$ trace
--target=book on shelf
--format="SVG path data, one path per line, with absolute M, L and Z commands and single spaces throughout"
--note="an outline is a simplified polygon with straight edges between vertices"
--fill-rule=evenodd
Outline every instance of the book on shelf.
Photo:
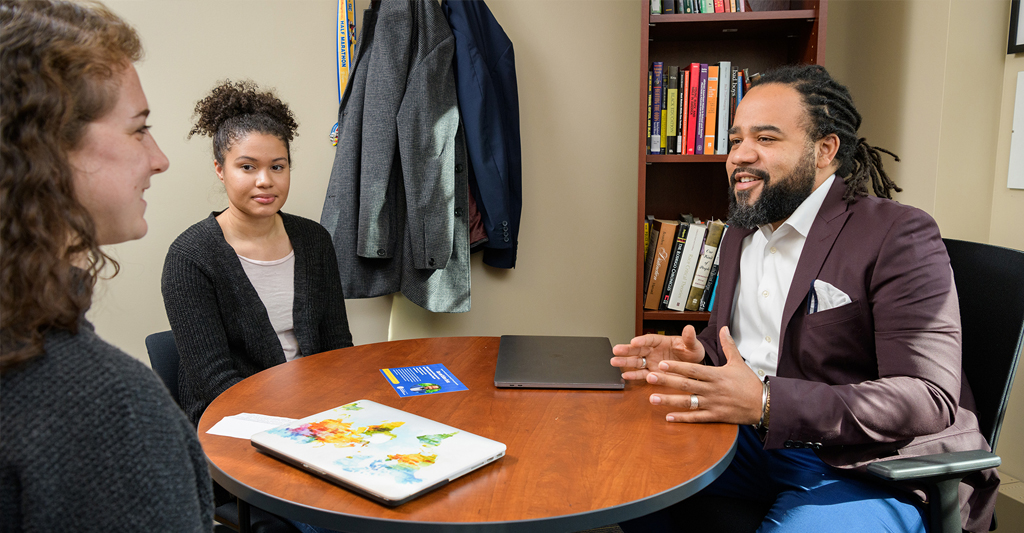
M 721 13 L 725 12 L 725 8 L 723 0 L 714 0 L 714 12 L 717 13 Z
M 687 222 L 680 222 L 679 226 L 677 230 L 669 266 L 669 271 L 666 280 L 665 286 L 662 292 L 662 300 L 658 309 L 667 309 L 667 307 L 672 288 L 677 277 L 680 261 L 685 243 L 689 225 Z
M 668 70 L 663 66 L 662 106 L 660 141 L 660 154 L 667 154 L 667 108 L 668 102 L 667 98 L 668 88 Z
M 690 224 L 686 241 L 684 246 L 679 268 L 669 301 L 668 308 L 673 310 L 684 311 L 689 295 L 692 282 L 700 256 L 700 252 L 704 242 L 707 226 L 702 223 L 695 222 Z
M 729 119 L 728 123 L 731 125 L 734 119 L 736 106 L 738 102 L 738 81 L 739 71 L 738 67 L 734 66 L 731 68 L 730 87 L 730 96 Z
M 651 0 L 650 5 L 650 15 L 658 15 L 662 14 L 662 0 Z
M 711 295 L 709 301 L 708 300 L 707 312 L 712 312 L 714 308 L 715 299 L 717 291 L 718 283 L 718 277 L 716 271 L 716 278 L 714 283 L 712 289 Z
M 647 100 L 647 122 L 646 126 L 647 130 L 646 153 L 651 154 L 651 138 L 652 116 L 652 95 L 653 73 L 650 69 L 648 73 Z
M 646 295 L 646 288 L 649 282 L 651 269 L 653 262 L 653 255 L 650 249 L 650 242 L 656 242 L 658 238 L 658 231 L 654 226 L 654 217 L 648 214 L 645 218 L 645 234 L 649 235 L 645 248 L 644 278 L 643 287 Z
M 707 91 L 705 115 L 706 115 L 704 133 L 704 154 L 709 155 L 715 154 L 717 145 L 716 140 L 717 115 L 718 107 L 718 84 L 719 65 L 708 65 Z
M 725 225 L 721 221 L 715 220 L 709 223 L 704 245 L 700 255 L 691 285 L 687 301 L 685 305 L 685 310 L 692 311 L 698 311 L 701 297 L 704 292 Z
M 672 247 L 678 225 L 678 221 L 655 219 L 654 226 L 658 233 L 657 241 L 652 243 L 651 251 L 653 258 L 644 304 L 644 309 L 657 310 L 659 307 L 666 276 L 668 269 Z
M 688 101 L 687 90 L 689 83 L 689 73 L 687 68 L 683 66 L 680 70 L 679 82 L 680 86 L 679 92 L 678 115 L 677 133 L 678 137 L 676 145 L 680 154 L 686 154 L 686 148 L 687 105 Z
M 730 61 L 722 61 L 719 65 L 719 88 L 718 93 L 719 97 L 718 101 L 716 145 L 715 153 L 723 155 L 728 153 L 728 130 L 731 124 L 729 111 L 731 99 L 730 90 L 731 83 L 730 80 L 732 69 Z
M 709 310 L 715 287 L 717 286 L 717 278 L 719 267 L 719 263 L 721 242 L 724 238 L 725 234 L 728 230 L 728 224 L 722 229 L 722 236 L 720 240 L 719 250 L 716 254 L 702 296 L 697 311 L 704 312 Z
M 713 299 L 717 288 L 719 265 L 716 255 L 716 260 L 713 264 L 711 273 L 705 291 L 702 296 L 698 312 L 711 312 L 713 305 Z
M 667 104 L 666 123 L 667 149 L 666 153 L 673 154 L 678 154 L 677 142 L 678 110 L 679 74 L 679 66 L 668 66 L 669 80 L 667 88 Z
M 651 220 L 645 218 L 643 223 L 644 233 L 643 241 L 644 247 L 644 251 L 645 263 L 646 259 L 650 241 Z
M 686 149 L 686 154 L 691 155 L 695 154 L 695 146 L 697 115 L 697 108 L 699 104 L 700 63 L 691 63 L 689 67 L 688 102 L 687 106 L 688 110 L 687 120 Z
M 745 74 L 742 69 L 738 69 L 737 76 L 737 95 L 736 100 L 737 106 L 746 93 L 745 84 Z
M 704 155 L 704 145 L 707 105 L 708 65 L 701 63 L 699 72 L 698 89 L 697 111 L 695 139 L 695 155 Z
M 676 0 L 662 0 L 662 4 L 661 9 L 662 14 L 676 14 L 675 7 Z
M 660 140 L 661 125 L 662 103 L 663 62 L 654 62 L 652 66 L 653 79 L 652 94 L 652 119 L 651 134 L 650 153 L 655 154 L 660 154 L 661 138 Z

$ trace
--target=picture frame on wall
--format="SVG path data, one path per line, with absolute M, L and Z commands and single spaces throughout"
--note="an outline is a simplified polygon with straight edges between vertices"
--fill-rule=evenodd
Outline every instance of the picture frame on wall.
M 1024 13 L 1021 9 L 1021 0 L 1011 0 L 1011 7 L 1008 43 L 1008 49 L 1007 54 L 1011 54 L 1024 53 Z

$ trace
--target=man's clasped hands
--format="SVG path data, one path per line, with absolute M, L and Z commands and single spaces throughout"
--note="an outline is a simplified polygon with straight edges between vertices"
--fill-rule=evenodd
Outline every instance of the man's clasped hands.
M 722 366 L 705 365 L 705 346 L 698 340 L 693 326 L 687 325 L 680 336 L 669 336 L 649 334 L 633 338 L 629 344 L 620 344 L 613 347 L 612 365 L 623 369 L 622 378 L 628 380 L 645 380 L 649 383 L 677 389 L 680 394 L 656 393 L 650 395 L 650 403 L 680 409 L 665 415 L 668 422 L 758 424 L 762 413 L 762 382 L 741 356 L 727 326 L 719 330 L 720 347 L 726 361 Z

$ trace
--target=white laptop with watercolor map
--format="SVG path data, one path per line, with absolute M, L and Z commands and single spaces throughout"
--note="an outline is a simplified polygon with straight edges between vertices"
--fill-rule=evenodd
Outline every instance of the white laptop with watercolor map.
M 387 506 L 396 506 L 422 495 L 504 456 L 506 449 L 504 444 L 409 413 L 367 400 L 360 400 L 251 436 L 251 443 L 258 450 Z

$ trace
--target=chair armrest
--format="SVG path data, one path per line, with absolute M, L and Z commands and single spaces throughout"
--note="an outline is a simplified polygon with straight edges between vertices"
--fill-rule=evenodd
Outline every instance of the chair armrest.
M 905 458 L 876 462 L 868 465 L 867 471 L 878 477 L 892 481 L 926 481 L 931 478 L 962 478 L 970 473 L 996 467 L 1002 463 L 1000 457 L 990 452 L 979 450 L 972 450 Z

